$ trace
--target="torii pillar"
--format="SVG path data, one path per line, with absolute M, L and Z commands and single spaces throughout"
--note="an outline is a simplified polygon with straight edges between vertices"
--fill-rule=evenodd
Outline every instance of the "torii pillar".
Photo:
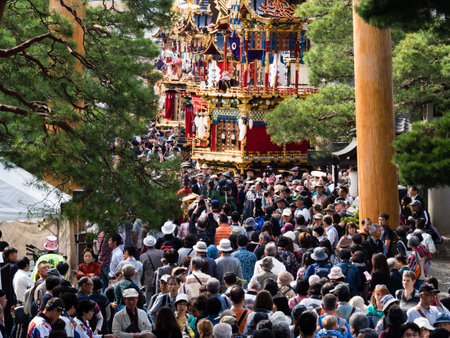
M 357 162 L 359 201 L 359 220 L 369 217 L 374 223 L 378 223 L 378 214 L 386 211 L 390 216 L 389 223 L 393 229 L 399 225 L 399 208 L 397 171 L 392 161 L 395 150 L 392 143 L 395 139 L 395 127 L 393 101 L 392 60 L 391 43 L 391 29 L 379 29 L 366 23 L 354 10 L 358 0 L 353 0 L 354 55 L 355 79 L 356 112 L 357 152 Z

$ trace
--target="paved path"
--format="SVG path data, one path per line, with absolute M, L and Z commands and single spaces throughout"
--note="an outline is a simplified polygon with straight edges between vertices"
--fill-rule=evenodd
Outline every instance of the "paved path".
M 447 295 L 448 292 L 450 287 L 450 260 L 448 259 L 437 258 L 437 260 L 433 259 L 431 263 L 431 275 L 437 278 L 439 282 L 439 288 L 441 291 L 441 295 Z

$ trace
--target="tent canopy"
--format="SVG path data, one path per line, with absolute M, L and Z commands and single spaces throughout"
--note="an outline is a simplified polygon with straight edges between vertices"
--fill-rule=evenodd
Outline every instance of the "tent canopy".
M 12 169 L 0 162 L 0 221 L 5 221 L 9 222 L 18 221 L 37 221 L 44 218 L 59 216 L 61 211 L 61 203 L 70 201 L 71 197 L 46 182 L 38 180 L 35 176 L 21 168 L 11 164 Z

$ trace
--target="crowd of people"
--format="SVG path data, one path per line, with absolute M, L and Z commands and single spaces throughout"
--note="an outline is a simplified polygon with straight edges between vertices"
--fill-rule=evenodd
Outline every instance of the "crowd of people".
M 179 191 L 187 205 L 184 218 L 164 222 L 158 235 L 148 231 L 144 221 L 138 219 L 125 222 L 113 233 L 99 232 L 92 248 L 85 249 L 73 283 L 68 276 L 69 265 L 57 255 L 58 248 L 54 238 L 50 236 L 44 246 L 48 253 L 36 262 L 35 271 L 30 279 L 30 262 L 27 256 L 19 259 L 17 250 L 7 244 L 2 253 L 10 275 L 2 284 L 0 307 L 0 337 L 150 337 L 229 338 L 233 337 L 276 338 L 316 337 L 351 338 L 414 338 L 448 338 L 450 328 L 450 299 L 439 295 L 439 281 L 431 275 L 430 266 L 435 247 L 436 235 L 417 189 L 410 187 L 408 204 L 402 207 L 401 225 L 394 230 L 390 225 L 393 216 L 380 211 L 378 219 L 356 219 L 358 202 L 349 195 L 350 178 L 347 171 L 342 171 L 337 182 L 327 172 L 302 173 L 297 166 L 279 175 L 269 165 L 259 178 L 253 169 L 246 170 L 244 177 L 230 172 L 214 173 L 206 164 L 195 170 L 189 162 L 182 162 L 183 187 Z

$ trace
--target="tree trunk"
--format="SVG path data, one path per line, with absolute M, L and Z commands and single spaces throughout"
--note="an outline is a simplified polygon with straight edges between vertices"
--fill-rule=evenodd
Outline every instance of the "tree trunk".
M 357 153 L 359 200 L 360 219 L 371 218 L 373 222 L 377 224 L 379 212 L 387 212 L 390 216 L 390 224 L 394 229 L 399 223 L 399 206 L 397 173 L 396 168 L 392 163 L 392 158 L 395 151 L 392 143 L 395 139 L 395 127 L 393 103 L 392 58 L 390 29 L 381 30 L 366 23 L 353 9 L 355 67 L 356 120 L 357 138 Z M 353 8 L 358 1 L 353 0 Z

